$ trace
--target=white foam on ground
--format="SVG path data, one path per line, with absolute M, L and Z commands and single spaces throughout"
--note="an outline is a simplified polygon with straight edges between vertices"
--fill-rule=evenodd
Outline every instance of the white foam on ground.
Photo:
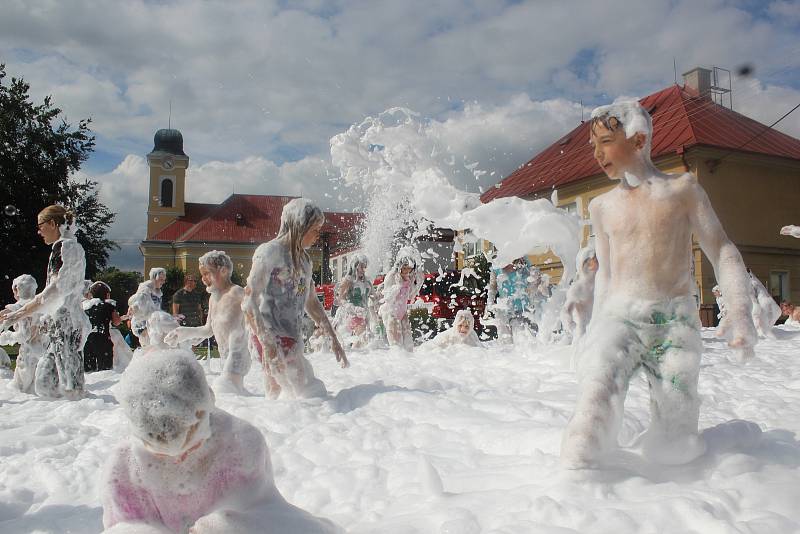
M 314 514 L 330 519 L 351 533 L 480 533 L 565 532 L 636 532 L 640 533 L 733 532 L 766 533 L 800 531 L 800 441 L 800 332 L 776 328 L 776 339 L 759 341 L 756 359 L 744 366 L 734 363 L 731 352 L 706 329 L 699 388 L 702 399 L 700 422 L 709 452 L 687 466 L 665 467 L 647 463 L 632 450 L 620 450 L 603 470 L 568 472 L 558 466 L 560 435 L 575 404 L 575 375 L 569 370 L 570 348 L 535 346 L 511 348 L 489 344 L 488 350 L 402 352 L 381 350 L 351 353 L 352 367 L 344 373 L 327 353 L 310 355 L 315 371 L 331 392 L 330 398 L 299 401 L 268 401 L 261 396 L 245 397 L 217 392 L 217 406 L 252 423 L 263 432 L 271 453 L 277 487 L 288 501 Z M 87 375 L 87 388 L 94 397 L 76 401 L 47 401 L 7 388 L 9 380 L 0 380 L 0 533 L 92 533 L 102 531 L 99 486 L 101 468 L 111 448 L 127 434 L 125 418 L 113 395 L 120 375 L 107 371 Z M 647 427 L 649 395 L 642 375 L 632 382 L 620 439 L 629 444 Z M 256 365 L 245 380 L 248 390 L 263 393 L 263 383 Z

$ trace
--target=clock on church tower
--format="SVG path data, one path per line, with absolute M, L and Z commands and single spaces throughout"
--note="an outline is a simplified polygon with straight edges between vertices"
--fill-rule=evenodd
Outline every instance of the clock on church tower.
M 147 230 L 148 239 L 179 217 L 185 215 L 185 176 L 190 160 L 183 150 L 183 141 L 182 134 L 176 129 L 160 129 L 155 133 L 153 150 L 147 156 L 147 160 L 150 171 Z

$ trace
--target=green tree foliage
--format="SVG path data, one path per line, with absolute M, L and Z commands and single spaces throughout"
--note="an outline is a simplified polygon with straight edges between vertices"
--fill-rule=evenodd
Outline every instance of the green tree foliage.
M 0 63 L 0 210 L 0 241 L 7 253 L 0 264 L 0 301 L 9 301 L 11 297 L 11 280 L 20 274 L 27 273 L 35 276 L 41 288 L 44 284 L 45 267 L 50 250 L 37 234 L 37 216 L 39 211 L 50 204 L 59 203 L 72 207 L 79 219 L 78 239 L 87 253 L 87 278 L 92 277 L 105 267 L 109 251 L 117 245 L 105 238 L 106 231 L 115 216 L 98 200 L 95 181 L 76 181 L 71 178 L 94 149 L 94 137 L 89 128 L 90 120 L 81 120 L 75 129 L 65 121 L 60 109 L 54 106 L 49 96 L 40 104 L 34 104 L 29 97 L 29 85 L 21 79 L 12 78 L 9 84 L 6 80 L 5 66 Z
M 143 281 L 143 277 L 141 273 L 133 271 L 122 271 L 112 266 L 98 273 L 95 280 L 100 280 L 108 284 L 111 289 L 111 298 L 116 301 L 118 312 L 122 315 L 127 314 L 128 302 L 129 297 L 135 293 L 139 284 Z

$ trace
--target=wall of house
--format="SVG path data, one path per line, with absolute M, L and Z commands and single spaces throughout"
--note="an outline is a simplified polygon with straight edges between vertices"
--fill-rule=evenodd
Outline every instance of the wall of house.
M 765 156 L 745 154 L 726 155 L 724 151 L 706 148 L 694 150 L 692 157 L 696 162 L 696 172 L 726 233 L 741 252 L 744 262 L 775 296 L 800 301 L 800 240 L 778 234 L 783 225 L 800 223 L 800 162 Z M 701 262 L 703 302 L 714 302 L 710 291 L 716 281 L 710 261 L 705 256 Z M 789 280 L 780 287 L 779 273 L 785 273 Z

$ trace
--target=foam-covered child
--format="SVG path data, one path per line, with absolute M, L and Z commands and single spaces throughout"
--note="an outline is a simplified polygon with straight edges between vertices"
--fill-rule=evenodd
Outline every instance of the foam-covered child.
M 316 518 L 286 502 L 275 487 L 268 448 L 261 432 L 251 424 L 215 407 L 215 398 L 206 381 L 204 371 L 191 352 L 183 349 L 163 349 L 153 347 L 146 358 L 134 358 L 120 381 L 116 394 L 129 423 L 131 436 L 113 450 L 104 468 L 101 486 L 104 525 L 108 532 L 238 533 L 297 532 L 326 534 L 340 531 L 330 521 Z

